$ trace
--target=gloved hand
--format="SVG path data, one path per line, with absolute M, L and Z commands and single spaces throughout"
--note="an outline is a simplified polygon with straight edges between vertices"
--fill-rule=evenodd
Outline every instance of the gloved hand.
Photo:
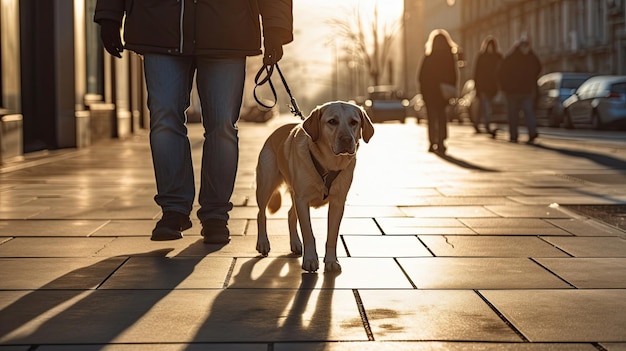
M 282 41 L 279 33 L 270 31 L 266 31 L 264 41 L 264 56 L 263 63 L 266 65 L 272 65 L 277 63 L 283 56 L 283 52 Z
M 124 49 L 122 44 L 120 32 L 120 25 L 118 22 L 111 20 L 102 20 L 99 22 L 101 31 L 101 39 L 104 46 L 107 52 L 113 56 L 121 58 L 121 53 Z

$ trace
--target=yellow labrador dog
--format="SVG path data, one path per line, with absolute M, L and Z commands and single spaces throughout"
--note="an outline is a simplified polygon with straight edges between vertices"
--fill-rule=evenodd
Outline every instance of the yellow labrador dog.
M 292 200 L 292 206 L 288 212 L 291 251 L 296 254 L 303 254 L 302 268 L 311 273 L 318 270 L 319 264 L 315 241 L 311 226 L 310 207 L 319 207 L 328 203 L 328 229 L 324 262 L 326 271 L 340 271 L 341 267 L 337 259 L 336 249 L 340 224 L 348 191 L 351 185 L 356 162 L 356 154 L 361 137 L 367 143 L 373 135 L 374 129 L 371 121 L 363 109 L 356 105 L 344 102 L 330 102 L 316 108 L 302 123 L 281 126 L 269 136 L 260 153 L 256 173 L 257 186 L 256 195 L 259 209 L 258 216 L 258 234 L 256 250 L 265 257 L 271 249 L 266 227 L 266 209 L 271 213 L 277 212 L 281 205 L 280 187 L 284 182 L 289 189 Z M 296 229 L 299 220 L 304 247 Z

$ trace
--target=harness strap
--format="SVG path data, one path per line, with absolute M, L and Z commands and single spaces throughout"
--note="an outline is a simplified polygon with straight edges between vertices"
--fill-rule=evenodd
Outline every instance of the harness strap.
M 310 152 L 311 158 L 316 169 L 318 173 L 321 177 L 325 185 L 325 191 L 323 199 L 325 200 L 328 197 L 331 185 L 341 171 L 336 170 L 334 171 L 327 171 L 320 163 L 315 157 L 311 151 Z

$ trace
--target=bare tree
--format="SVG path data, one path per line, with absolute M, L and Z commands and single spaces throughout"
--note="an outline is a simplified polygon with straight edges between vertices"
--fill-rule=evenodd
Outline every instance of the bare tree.
M 400 21 L 396 20 L 391 23 L 381 23 L 378 10 L 378 5 L 375 5 L 372 16 L 369 20 L 363 18 L 362 13 L 356 8 L 353 9 L 354 15 L 332 18 L 328 22 L 335 30 L 334 36 L 337 36 L 345 41 L 345 45 L 342 48 L 349 57 L 357 57 L 365 64 L 368 74 L 373 85 L 380 85 L 380 84 L 386 65 L 391 73 L 391 63 L 389 60 L 392 42 L 400 27 Z

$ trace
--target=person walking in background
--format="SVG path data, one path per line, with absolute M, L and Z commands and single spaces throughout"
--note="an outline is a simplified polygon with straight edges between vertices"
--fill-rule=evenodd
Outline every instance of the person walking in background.
M 538 136 L 534 108 L 534 102 L 537 89 L 537 80 L 541 71 L 542 66 L 538 58 L 531 48 L 528 38 L 523 36 L 513 47 L 510 53 L 504 58 L 499 71 L 499 78 L 502 91 L 506 94 L 510 141 L 513 142 L 518 142 L 518 120 L 520 110 L 523 111 L 528 132 L 528 143 L 532 144 Z
M 474 124 L 476 131 L 480 134 L 479 123 L 483 119 L 486 131 L 495 137 L 496 131 L 491 129 L 490 125 L 492 110 L 492 102 L 499 90 L 499 86 L 497 73 L 504 56 L 499 51 L 498 42 L 493 36 L 489 35 L 482 42 L 480 52 L 477 58 L 474 73 L 474 77 L 476 93 L 479 100 L 479 115 Z
M 155 200 L 164 213 L 152 232 L 151 240 L 172 240 L 182 238 L 182 231 L 191 227 L 190 215 L 195 197 L 195 185 L 190 143 L 187 134 L 185 110 L 189 107 L 193 78 L 195 73 L 201 103 L 204 138 L 200 180 L 198 217 L 202 223 L 202 234 L 205 243 L 225 244 L 231 240 L 228 226 L 229 212 L 233 206 L 230 200 L 234 187 L 239 154 L 237 123 L 242 100 L 245 75 L 246 57 L 261 54 L 261 37 L 264 39 L 264 64 L 269 65 L 279 61 L 283 54 L 282 45 L 293 41 L 292 0 L 233 0 L 216 2 L 211 0 L 175 1 L 136 0 L 132 2 L 127 0 L 97 0 L 94 19 L 100 26 L 102 43 L 111 55 L 118 57 L 125 48 L 142 55 L 148 96 L 148 106 L 150 113 L 150 142 L 157 189 Z M 123 26 L 125 43 L 121 41 L 120 30 Z
M 431 32 L 428 40 L 425 46 L 425 55 L 422 61 L 418 76 L 418 80 L 427 111 L 429 146 L 428 152 L 446 153 L 446 147 L 444 143 L 447 138 L 447 122 L 446 107 L 449 103 L 449 97 L 444 96 L 445 89 L 443 85 L 456 88 L 457 78 L 457 67 L 455 55 L 458 48 L 457 44 L 453 42 L 448 32 L 443 29 L 436 29 Z

